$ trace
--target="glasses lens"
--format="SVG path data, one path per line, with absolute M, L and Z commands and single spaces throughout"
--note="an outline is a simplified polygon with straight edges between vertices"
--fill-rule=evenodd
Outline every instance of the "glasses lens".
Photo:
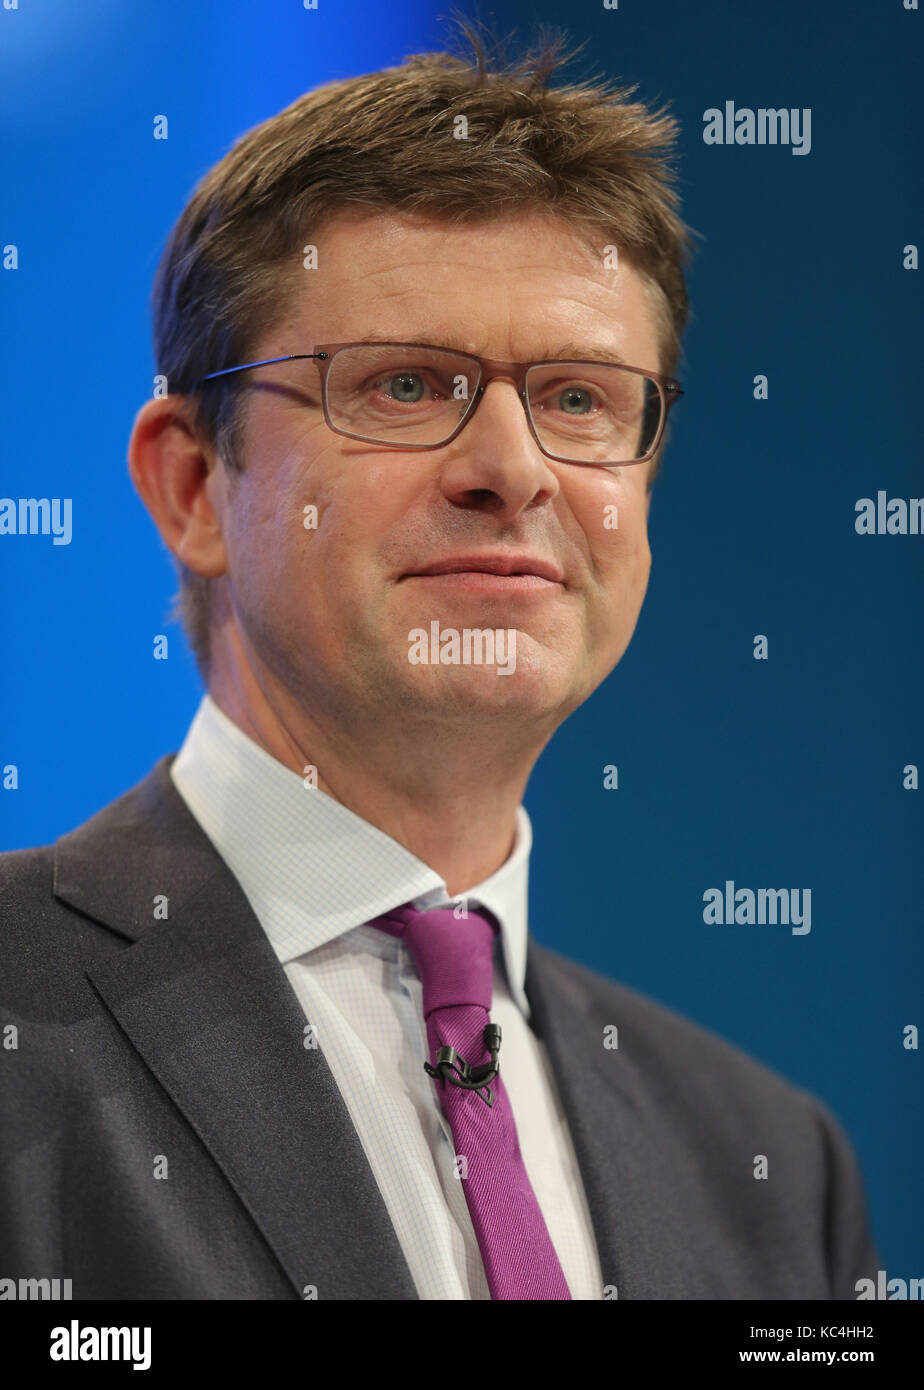
M 549 453 L 578 462 L 601 463 L 626 463 L 640 460 L 648 454 L 658 434 L 663 409 L 660 388 L 654 379 L 614 365 L 559 362 L 531 368 L 526 376 L 530 412 L 538 436 Z
M 371 345 L 341 349 L 333 356 L 327 377 L 327 403 L 332 423 L 338 428 L 371 441 L 395 444 L 437 445 L 449 437 L 469 409 L 480 380 L 479 367 L 469 359 L 445 350 L 389 345 Z

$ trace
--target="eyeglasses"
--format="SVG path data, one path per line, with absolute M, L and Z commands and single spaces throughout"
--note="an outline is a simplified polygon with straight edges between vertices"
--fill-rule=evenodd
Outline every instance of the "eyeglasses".
M 516 386 L 533 437 L 544 455 L 557 461 L 611 467 L 642 463 L 653 457 L 661 442 L 670 408 L 683 393 L 678 381 L 647 369 L 593 361 L 563 360 L 526 363 L 505 362 L 422 343 L 340 343 L 316 346 L 315 352 L 278 357 L 210 373 L 195 383 L 194 388 L 238 372 L 284 364 L 285 368 L 269 379 L 273 389 L 291 392 L 308 407 L 321 405 L 328 428 L 348 438 L 408 450 L 434 450 L 451 443 L 473 417 L 491 380 L 508 380 Z

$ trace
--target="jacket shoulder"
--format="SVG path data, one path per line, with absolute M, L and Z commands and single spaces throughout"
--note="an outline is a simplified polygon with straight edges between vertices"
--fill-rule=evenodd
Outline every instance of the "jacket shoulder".
M 118 893 L 126 849 L 146 855 L 172 832 L 176 835 L 176 817 L 164 795 L 173 754 L 165 755 L 142 779 L 51 844 L 0 852 L 0 987 L 8 1005 L 24 998 L 45 1000 L 50 1008 L 65 979 L 72 978 L 76 961 L 74 936 L 91 913 L 82 910 L 78 895 L 71 894 L 74 881 L 91 884 L 102 897 Z
M 0 852 L 0 941 L 21 933 L 23 927 L 46 920 L 53 906 L 54 844 Z

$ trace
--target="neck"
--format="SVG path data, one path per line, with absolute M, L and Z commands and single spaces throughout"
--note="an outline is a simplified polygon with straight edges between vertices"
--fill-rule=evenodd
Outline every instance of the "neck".
M 269 754 L 304 778 L 313 767 L 318 788 L 402 845 L 441 876 L 451 898 L 460 896 L 492 875 L 510 856 L 516 837 L 516 812 L 540 748 L 528 745 L 516 748 L 507 724 L 494 732 L 480 721 L 476 738 L 470 725 L 447 727 L 445 720 L 409 718 L 405 709 L 386 725 L 380 713 L 351 710 L 347 718 L 340 707 L 335 721 L 309 711 L 286 689 L 263 672 L 259 683 L 248 665 L 234 669 L 233 677 L 215 672 L 209 682 L 209 694 L 224 714 Z

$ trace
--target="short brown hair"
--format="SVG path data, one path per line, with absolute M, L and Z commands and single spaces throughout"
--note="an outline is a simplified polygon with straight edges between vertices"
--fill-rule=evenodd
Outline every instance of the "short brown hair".
M 283 271 L 329 215 L 357 208 L 421 214 L 459 226 L 537 210 L 560 217 L 599 252 L 602 240 L 623 250 L 642 275 L 656 314 L 663 373 L 674 374 L 689 313 L 685 274 L 692 234 L 679 217 L 672 158 L 678 125 L 663 107 L 653 112 L 631 98 L 636 89 L 598 78 L 552 88 L 551 79 L 577 52 L 563 53 L 564 37 L 543 35 L 535 47 L 512 61 L 491 59 L 473 24 L 456 21 L 472 52 L 464 57 L 444 52 L 410 55 L 399 67 L 323 84 L 245 134 L 200 181 L 170 235 L 156 275 L 153 293 L 155 360 L 172 393 L 187 394 L 202 375 L 245 362 L 252 345 L 284 315 L 292 292 Z M 190 403 L 195 427 L 232 473 L 240 471 L 241 373 L 194 393 Z M 180 583 L 176 607 L 205 682 L 209 672 L 210 593 L 213 583 L 177 561 Z M 467 139 L 452 138 L 456 116 L 467 118 Z M 650 469 L 649 487 L 660 467 L 660 450 Z

